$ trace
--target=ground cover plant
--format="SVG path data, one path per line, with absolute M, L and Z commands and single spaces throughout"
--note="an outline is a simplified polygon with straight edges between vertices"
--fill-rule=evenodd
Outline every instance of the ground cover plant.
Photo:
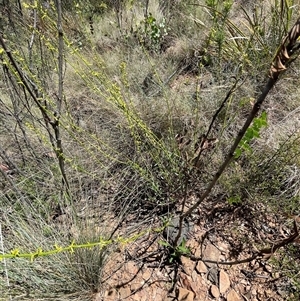
M 204 259 L 191 251 L 187 241 L 194 227 L 205 220 L 215 225 L 220 217 L 231 219 L 237 214 L 244 219 L 249 236 L 240 225 L 218 229 L 224 241 L 232 241 L 232 255 L 225 265 L 236 265 L 257 260 L 270 260 L 273 269 L 288 280 L 281 299 L 298 300 L 299 296 L 299 179 L 299 64 L 299 1 L 220 1 L 216 0 L 198 1 L 115 1 L 2 1 L 0 7 L 3 17 L 0 23 L 1 62 L 0 133 L 0 245 L 1 249 L 0 284 L 4 300 L 12 298 L 71 300 L 93 300 L 102 293 L 108 280 L 104 271 L 111 257 L 118 252 L 129 256 L 127 247 L 150 236 L 149 243 L 158 242 L 157 251 L 138 255 L 174 267 L 173 283 L 168 290 L 172 293 L 175 289 L 183 256 L 195 261 Z M 240 258 L 247 246 L 248 256 Z M 266 239 L 255 240 L 258 234 Z M 281 239 L 273 240 L 276 233 Z

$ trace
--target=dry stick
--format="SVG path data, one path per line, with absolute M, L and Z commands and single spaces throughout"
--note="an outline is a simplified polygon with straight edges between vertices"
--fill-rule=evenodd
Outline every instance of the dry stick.
M 206 190 L 200 198 L 189 210 L 182 214 L 182 218 L 189 216 L 203 201 L 210 193 L 212 189 L 226 168 L 234 157 L 234 153 L 238 146 L 246 131 L 259 111 L 262 104 L 266 97 L 277 81 L 282 71 L 286 70 L 289 64 L 293 59 L 289 58 L 294 52 L 293 48 L 297 45 L 297 40 L 300 34 L 300 17 L 295 25 L 294 25 L 278 50 L 270 70 L 270 75 L 268 81 L 263 90 L 261 94 L 258 98 L 244 125 L 237 135 L 236 139 L 223 163 L 208 186 Z
M 206 189 L 198 201 L 188 210 L 184 213 L 181 214 L 179 222 L 179 228 L 182 228 L 184 218 L 188 217 L 206 198 L 209 194 L 226 168 L 232 160 L 234 156 L 234 153 L 238 146 L 246 131 L 252 122 L 259 110 L 264 100 L 279 78 L 279 75 L 284 71 L 285 71 L 292 61 L 293 62 L 298 56 L 298 55 L 291 57 L 299 48 L 299 44 L 297 41 L 300 35 L 300 17 L 295 24 L 291 29 L 288 34 L 284 39 L 277 52 L 274 59 L 269 72 L 269 78 L 265 86 L 257 100 L 253 108 L 244 124 L 242 128 L 239 132 L 231 148 L 222 165 L 216 173 Z M 181 231 L 179 231 L 175 241 L 178 241 L 179 237 Z

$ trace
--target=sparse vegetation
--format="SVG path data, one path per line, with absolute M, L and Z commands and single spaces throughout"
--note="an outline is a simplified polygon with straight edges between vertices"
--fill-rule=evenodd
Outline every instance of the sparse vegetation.
M 63 300 L 91 300 L 105 285 L 107 278 L 103 272 L 107 259 L 138 239 L 152 233 L 160 237 L 160 247 L 168 250 L 169 263 L 180 262 L 180 256 L 195 256 L 186 244 L 188 239 L 183 223 L 198 223 L 195 211 L 202 209 L 204 200 L 208 216 L 212 216 L 217 202 L 227 207 L 230 213 L 251 208 L 256 212 L 245 216 L 254 233 L 265 230 L 256 223 L 267 216 L 276 216 L 276 227 L 286 236 L 274 246 L 286 250 L 273 253 L 272 266 L 288 279 L 285 292 L 290 300 L 297 300 L 299 285 L 299 258 L 296 247 L 300 197 L 299 124 L 299 60 L 299 4 L 297 0 L 242 1 L 161 1 L 157 0 L 141 1 L 118 0 L 102 1 L 1 1 L 0 8 L 3 17 L 0 21 L 0 51 L 2 66 L 0 85 L 0 246 L 0 284 L 4 301 L 16 297 Z M 224 237 L 232 236 L 244 246 L 256 245 L 257 249 L 266 251 L 267 240 L 258 245 L 251 235 L 246 238 L 238 226 L 231 231 L 224 227 Z M 171 242 L 162 232 L 176 219 L 178 223 Z M 19 254 L 30 254 L 25 258 L 17 258 Z M 48 250 L 58 250 L 50 254 L 44 254 Z M 258 251 L 255 258 L 266 253 Z

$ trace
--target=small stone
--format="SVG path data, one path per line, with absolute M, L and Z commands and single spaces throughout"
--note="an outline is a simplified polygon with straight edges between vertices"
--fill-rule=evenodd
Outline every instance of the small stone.
M 280 273 L 279 272 L 275 272 L 273 276 L 273 278 L 280 278 Z
M 183 288 L 179 288 L 178 291 L 178 298 L 177 296 L 178 301 L 193 301 L 194 299 L 194 294 L 193 292 Z
M 227 253 L 228 251 L 228 245 L 224 242 L 219 242 L 218 245 L 218 249 L 222 252 Z
M 142 277 L 144 280 L 149 280 L 151 277 L 151 271 L 150 273 L 149 269 L 147 269 L 143 272 Z
M 139 294 L 135 294 L 131 296 L 132 300 L 133 301 L 141 301 L 141 296 L 137 295 Z
M 219 283 L 220 293 L 223 294 L 229 289 L 230 285 L 230 280 L 228 274 L 223 270 L 221 270 L 219 276 Z
M 142 295 L 139 300 L 140 301 L 148 301 L 150 299 L 148 293 L 147 295 L 144 291 Z
M 131 292 L 135 292 L 139 290 L 140 289 L 142 284 L 141 284 L 137 282 L 133 282 L 130 284 L 130 288 Z
M 226 261 L 226 256 L 221 253 L 220 258 L 219 256 L 219 261 Z
M 138 269 L 136 265 L 133 261 L 130 261 L 126 263 L 126 270 L 132 275 L 136 274 L 138 273 Z
M 197 282 L 198 278 L 199 277 L 197 272 L 195 271 L 197 270 L 193 270 L 193 271 L 191 275 L 192 280 L 193 282 Z
M 219 261 L 219 258 L 221 253 L 213 244 L 209 243 L 205 248 L 203 252 L 203 259 L 217 261 Z M 206 263 L 207 266 L 210 267 L 214 266 L 216 264 L 212 263 Z
M 200 258 L 202 254 L 201 250 L 201 248 L 199 245 L 198 247 L 195 251 L 194 256 L 199 258 L 199 256 Z
M 131 291 L 130 291 L 129 287 L 122 287 L 118 290 L 119 296 L 120 299 L 124 299 L 131 295 Z
M 228 294 L 227 297 L 227 299 L 225 300 L 230 301 L 242 301 L 242 300 L 239 295 L 234 291 L 236 290 L 231 289 Z
M 218 276 L 219 272 L 217 268 L 215 267 L 212 268 L 211 267 L 208 273 L 207 278 L 211 283 L 212 281 L 212 284 L 219 285 L 219 280 Z
M 207 273 L 207 268 L 205 264 L 203 263 L 205 262 L 199 261 L 198 262 L 196 267 L 196 271 L 199 273 Z
M 247 292 L 245 287 L 242 283 L 238 283 L 235 288 L 239 293 L 244 294 Z
M 195 266 L 195 263 L 188 258 L 183 256 L 181 256 L 181 258 L 180 258 L 182 263 L 183 269 L 184 267 L 185 273 L 186 271 L 188 275 L 191 275 L 193 270 L 194 270 Z
M 191 239 L 187 242 L 187 247 L 189 247 L 192 253 L 195 254 L 196 250 L 199 249 L 200 246 L 199 245 L 198 239 L 197 241 L 195 238 L 193 238 Z
M 281 289 L 277 289 L 277 293 L 282 297 L 286 297 L 287 293 L 285 290 Z
M 214 298 L 218 299 L 220 295 L 220 293 L 218 287 L 214 285 L 212 285 L 210 289 L 211 294 Z

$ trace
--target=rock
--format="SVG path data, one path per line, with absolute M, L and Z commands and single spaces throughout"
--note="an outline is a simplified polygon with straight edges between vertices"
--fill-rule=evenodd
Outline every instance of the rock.
M 178 298 L 177 296 L 178 301 L 193 301 L 194 299 L 194 294 L 193 292 L 183 288 L 179 288 L 178 291 Z
M 178 234 L 179 230 L 180 219 L 179 217 L 175 217 L 175 218 L 171 220 L 168 226 L 164 229 L 163 234 L 163 235 L 168 242 L 169 244 L 173 245 Z M 183 240 L 187 241 L 189 233 L 192 231 L 193 227 L 194 226 L 192 222 L 185 219 L 184 220 L 182 224 L 181 235 L 177 243 L 180 244 Z
M 119 296 L 120 299 L 124 299 L 131 295 L 131 291 L 130 291 L 129 287 L 122 287 L 118 290 Z
M 183 256 L 180 257 L 183 267 L 184 271 L 189 275 L 191 275 L 195 267 L 195 263 L 188 258 Z
M 174 296 L 168 296 L 163 300 L 166 301 L 174 301 Z M 149 298 L 148 300 L 144 300 L 146 301 L 150 300 Z
M 151 271 L 150 273 L 149 269 L 145 269 L 145 270 L 142 275 L 142 278 L 146 281 L 150 279 L 151 277 Z
M 211 283 L 212 281 L 212 284 L 219 285 L 219 280 L 218 276 L 219 272 L 217 268 L 218 267 L 214 267 L 210 268 L 210 269 L 208 273 L 207 278 Z
M 192 275 L 191 273 L 191 278 L 193 282 L 197 282 L 199 278 L 200 277 L 196 271 L 197 270 L 193 270 Z
M 132 261 L 130 261 L 126 263 L 126 269 L 130 274 L 131 275 L 137 274 L 138 272 L 138 268 L 136 264 Z
M 214 298 L 218 299 L 220 295 L 220 293 L 218 287 L 216 285 L 212 285 L 210 289 L 211 294 Z
M 185 275 L 186 274 L 181 273 L 180 276 L 181 280 L 180 278 L 180 281 L 183 287 L 184 288 L 190 291 L 195 292 L 193 288 L 191 282 L 192 284 L 190 277 Z
M 226 300 L 229 301 L 242 301 L 242 300 L 239 295 L 234 291 L 236 290 L 231 289 L 228 294 Z
M 279 272 L 275 272 L 273 276 L 273 278 L 280 278 L 280 273 Z
M 203 252 L 203 259 L 217 261 L 219 261 L 219 258 L 221 253 L 215 246 L 210 243 L 205 247 L 205 248 Z M 211 267 L 215 265 L 214 263 L 204 263 L 209 267 Z
M 235 287 L 236 291 L 240 293 L 241 294 L 246 294 L 247 291 L 245 286 L 241 283 L 238 283 Z
M 223 270 L 221 270 L 219 276 L 219 285 L 220 293 L 223 294 L 229 289 L 230 285 L 230 280 L 228 274 Z
M 268 271 L 270 273 L 272 273 L 273 268 L 271 268 L 273 267 L 267 264 L 264 266 L 267 272 Z
M 195 254 L 195 253 L 199 248 L 200 250 L 200 246 L 198 240 L 194 238 L 190 238 L 192 239 L 188 240 L 187 245 L 187 247 L 189 247 L 192 253 Z
M 142 295 L 141 299 L 138 301 L 148 301 L 149 300 L 149 296 L 145 295 Z
M 199 273 L 207 273 L 207 268 L 205 264 L 203 263 L 205 262 L 199 261 L 198 262 L 196 267 L 196 271 Z
M 139 290 L 142 286 L 142 284 L 137 282 L 132 282 L 130 285 L 130 291 L 133 293 Z
M 219 242 L 218 245 L 218 249 L 225 254 L 228 252 L 228 245 L 224 242 Z
M 139 294 L 135 294 L 131 296 L 131 300 L 134 301 L 140 301 L 145 300 L 145 301 L 148 299 L 142 298 L 141 300 L 141 296 L 137 295 Z
M 202 250 L 200 244 L 195 251 L 194 254 L 194 256 L 200 258 L 202 255 Z

